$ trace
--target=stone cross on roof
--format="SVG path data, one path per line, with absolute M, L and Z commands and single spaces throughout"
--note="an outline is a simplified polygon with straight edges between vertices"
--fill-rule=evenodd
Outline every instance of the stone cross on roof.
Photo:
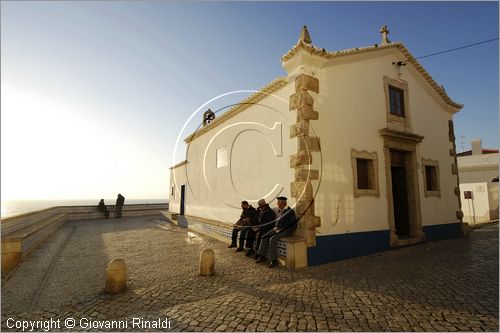
M 306 25 L 304 25 L 301 32 L 299 39 L 299 42 L 301 39 L 304 43 L 308 44 L 311 44 L 312 42 L 311 38 L 310 36 Z
M 380 32 L 382 35 L 382 44 L 390 43 L 390 40 L 389 40 L 387 35 L 389 34 L 389 29 L 388 31 L 387 25 L 383 25 L 385 26 L 381 27 Z

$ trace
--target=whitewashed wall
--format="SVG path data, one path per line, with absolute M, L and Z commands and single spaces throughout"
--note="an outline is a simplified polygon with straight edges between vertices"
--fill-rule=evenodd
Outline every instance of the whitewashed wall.
M 240 202 L 245 199 L 255 206 L 259 199 L 264 198 L 269 201 L 279 195 L 289 196 L 290 183 L 293 178 L 293 171 L 290 167 L 289 156 L 296 148 L 296 140 L 289 140 L 289 127 L 295 120 L 295 114 L 289 111 L 288 101 L 293 89 L 293 83 L 284 86 L 270 96 L 220 124 L 214 123 L 213 128 L 187 144 L 187 164 L 173 170 L 175 178 L 171 174 L 171 183 L 175 179 L 177 187 L 186 183 L 186 215 L 197 216 L 229 223 L 234 223 L 241 213 Z M 217 148 L 227 147 L 227 165 L 217 168 Z M 178 193 L 176 198 L 170 198 L 170 211 L 178 213 L 180 196 Z
M 335 234 L 389 229 L 385 164 L 383 146 L 383 140 L 378 131 L 387 126 L 386 115 L 386 101 L 383 76 L 397 80 L 397 72 L 391 62 L 402 59 L 398 50 L 387 50 L 330 60 L 319 72 L 320 90 L 314 105 L 319 112 L 319 120 L 310 122 L 322 142 L 322 179 L 315 202 L 317 215 L 321 216 L 322 223 L 318 235 Z M 425 86 L 429 84 L 417 75 L 410 64 L 402 71 L 402 78 L 408 82 L 409 92 L 410 114 L 414 133 L 425 137 L 417 152 L 422 222 L 422 226 L 457 222 L 455 215 L 458 208 L 458 202 L 454 192 L 456 178 L 451 172 L 452 157 L 448 154 L 451 147 L 448 136 L 448 121 L 453 117 L 440 104 L 436 93 Z M 353 198 L 353 173 L 351 163 L 351 148 L 378 153 L 378 174 L 380 190 L 380 197 L 367 197 Z M 421 158 L 439 160 L 441 197 L 424 197 L 423 176 L 420 163 Z
M 494 153 L 492 154 L 484 154 L 478 155 L 462 156 L 457 158 L 460 178 L 460 183 L 490 182 L 495 177 L 499 176 L 499 153 Z
M 484 182 L 480 183 L 472 183 L 460 184 L 462 207 L 464 214 L 464 221 L 472 224 L 476 223 L 487 222 L 498 217 L 498 183 L 487 183 Z M 472 191 L 472 199 L 465 199 L 464 191 Z

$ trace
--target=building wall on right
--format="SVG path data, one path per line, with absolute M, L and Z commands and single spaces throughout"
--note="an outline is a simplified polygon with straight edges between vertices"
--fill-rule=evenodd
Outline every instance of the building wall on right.
M 468 183 L 491 182 L 492 179 L 499 176 L 499 153 L 493 153 L 489 154 L 483 154 L 464 156 L 458 156 L 457 159 L 460 179 L 460 183 Z
M 472 183 L 460 184 L 460 188 L 462 205 L 462 210 L 464 214 L 463 221 L 472 224 L 488 222 L 495 219 L 498 219 L 499 207 L 499 187 L 498 182 L 494 183 L 480 182 L 482 183 Z
M 379 131 L 384 128 L 422 136 L 423 140 L 415 145 L 416 171 L 415 180 L 418 191 L 417 204 L 421 214 L 421 226 L 451 223 L 457 223 L 458 200 L 454 189 L 457 184 L 456 175 L 452 171 L 453 157 L 449 155 L 452 145 L 448 136 L 448 123 L 452 118 L 452 114 L 446 111 L 439 99 L 425 81 L 410 67 L 398 79 L 398 73 L 392 64 L 399 57 L 389 50 L 375 54 L 359 55 L 348 61 L 341 60 L 323 68 L 318 75 L 320 82 L 320 92 L 315 103 L 318 107 L 321 120 L 312 125 L 322 141 L 321 151 L 322 157 L 322 177 L 315 201 L 322 220 L 318 235 L 322 235 L 383 230 L 389 229 L 388 182 L 386 171 L 388 167 L 384 153 L 384 140 Z M 357 153 L 366 153 L 376 156 L 376 174 L 378 181 L 378 190 L 370 195 L 357 195 L 355 189 L 355 175 L 353 171 L 353 150 Z M 399 122 L 388 119 L 384 76 L 391 82 L 399 82 L 407 86 L 408 94 L 407 122 Z M 426 162 L 434 162 L 439 187 L 434 195 L 426 195 L 425 166 Z
M 453 147 L 449 134 L 449 122 L 453 119 L 453 115 L 442 100 L 417 71 L 409 66 L 400 74 L 393 64 L 401 57 L 397 50 L 388 50 L 370 54 L 363 54 L 333 61 L 322 68 L 317 74 L 320 88 L 314 104 L 318 109 L 320 121 L 312 124 L 316 133 L 321 139 L 321 166 L 313 158 L 313 167 L 322 169 L 322 175 L 315 199 L 316 212 L 321 218 L 321 225 L 317 230 L 317 246 L 308 249 L 308 261 L 310 265 L 382 251 L 398 245 L 398 239 L 410 238 L 417 241 L 424 239 L 424 234 L 430 240 L 461 236 L 460 223 L 456 213 L 459 209 L 456 168 L 452 167 L 454 157 L 450 152 Z M 391 179 L 391 165 L 390 154 L 403 148 L 407 157 L 406 166 L 410 211 L 410 231 L 408 235 L 399 237 L 394 232 L 394 212 Z M 406 118 L 400 120 L 388 114 L 388 84 L 405 90 Z M 369 165 L 376 178 L 374 190 L 358 190 L 356 176 L 359 168 L 355 163 L 356 159 L 371 160 Z M 401 145 L 389 150 L 387 140 L 380 132 L 384 129 L 391 133 L 403 133 Z M 426 165 L 433 171 L 437 187 L 426 186 L 433 178 L 426 178 Z M 361 169 L 367 168 L 365 162 Z

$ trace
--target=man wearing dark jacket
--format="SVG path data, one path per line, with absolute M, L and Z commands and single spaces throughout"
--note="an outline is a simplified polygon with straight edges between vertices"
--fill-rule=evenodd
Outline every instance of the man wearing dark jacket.
M 98 210 L 104 214 L 105 218 L 109 218 L 109 212 L 104 202 L 104 199 L 101 199 L 98 205 Z
M 264 262 L 268 260 L 266 256 L 268 248 L 270 248 L 270 253 L 269 260 L 270 260 L 269 269 L 278 266 L 277 255 L 277 243 L 279 239 L 292 235 L 297 226 L 297 221 L 295 213 L 290 207 L 287 207 L 287 197 L 278 197 L 278 208 L 279 208 L 276 219 L 275 227 L 264 235 L 258 252 L 259 256 L 256 262 Z
M 125 198 L 120 194 L 118 194 L 115 207 L 115 217 L 117 218 L 121 218 L 122 216 L 122 210 L 124 203 Z
M 251 249 L 253 245 L 255 238 L 255 232 L 253 229 L 257 224 L 258 215 L 258 211 L 253 207 L 250 204 L 249 207 L 246 211 L 246 216 L 248 220 L 247 224 L 243 225 L 241 229 L 238 249 L 237 247 L 236 252 L 243 252 L 245 247 Z
M 237 247 L 237 240 L 238 232 L 245 229 L 250 228 L 251 225 L 255 224 L 256 212 L 255 208 L 250 205 L 247 201 L 242 201 L 241 204 L 242 212 L 238 221 L 234 224 L 232 234 L 232 239 L 231 243 L 227 248 L 232 248 Z M 242 247 L 243 242 L 240 234 L 240 243 L 241 251 L 238 247 L 237 252 L 243 251 L 243 245 Z
M 258 214 L 257 225 L 251 229 L 256 233 L 256 239 L 255 246 L 251 248 L 247 253 L 246 256 L 251 256 L 255 254 L 255 258 L 258 259 L 258 254 L 255 253 L 258 251 L 262 238 L 262 236 L 274 228 L 276 215 L 274 212 L 265 201 L 263 198 L 258 201 Z

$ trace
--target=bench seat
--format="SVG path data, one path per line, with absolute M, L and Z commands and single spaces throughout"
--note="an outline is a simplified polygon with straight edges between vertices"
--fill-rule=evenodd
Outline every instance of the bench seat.
M 233 224 L 226 223 L 199 217 L 178 214 L 166 211 L 160 212 L 171 222 L 179 226 L 189 228 L 200 233 L 219 240 L 230 245 L 231 239 Z M 293 270 L 305 267 L 307 266 L 307 248 L 305 239 L 298 236 L 288 236 L 290 237 L 285 237 L 278 241 L 278 260 L 281 266 Z

